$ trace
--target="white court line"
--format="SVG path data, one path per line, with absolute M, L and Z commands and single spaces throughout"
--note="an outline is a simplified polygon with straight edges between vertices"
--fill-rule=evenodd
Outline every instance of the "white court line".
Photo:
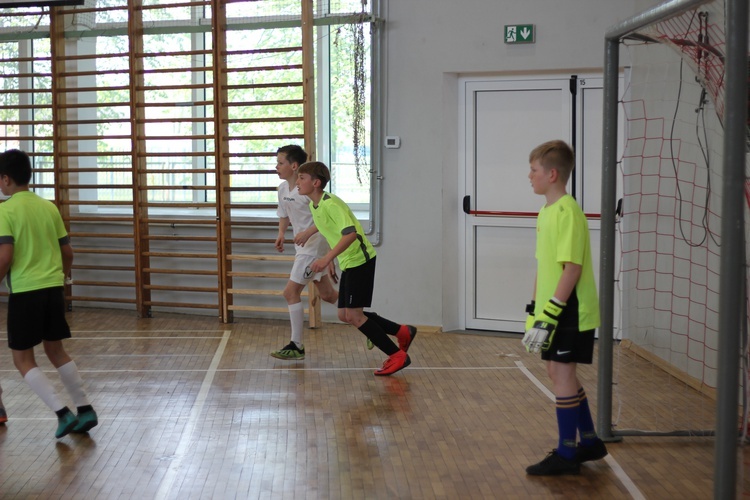
M 231 330 L 226 330 L 212 360 L 211 364 L 207 371 L 197 397 L 191 411 L 189 419 L 182 434 L 177 448 L 175 452 L 175 457 L 161 482 L 156 498 L 160 499 L 167 498 L 171 492 L 175 478 L 182 466 L 183 459 L 193 443 L 193 436 L 195 429 L 202 418 L 203 408 L 209 391 L 220 362 L 231 334 Z
M 645 500 L 645 496 L 640 491 L 633 481 L 629 477 L 616 460 L 610 454 L 604 459 L 613 471 L 615 475 L 631 495 L 634 498 L 638 500 Z M 521 361 L 516 361 L 515 364 L 528 379 L 543 393 L 554 403 L 556 399 L 553 393 L 548 389 L 529 371 Z

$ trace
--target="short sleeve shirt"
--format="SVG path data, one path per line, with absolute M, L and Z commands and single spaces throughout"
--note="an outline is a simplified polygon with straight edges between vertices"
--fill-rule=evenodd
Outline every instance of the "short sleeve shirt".
M 310 208 L 315 224 L 332 248 L 339 242 L 342 236 L 356 232 L 357 236 L 355 241 L 338 256 L 339 267 L 344 271 L 350 268 L 360 266 L 376 256 L 376 252 L 364 233 L 361 225 L 347 204 L 335 195 L 329 193 L 325 193 L 316 207 L 311 201 Z
M 563 271 L 563 264 L 569 262 L 582 266 L 582 273 L 575 288 L 578 304 L 578 331 L 593 330 L 600 325 L 599 305 L 592 260 L 588 222 L 579 205 L 573 197 L 566 194 L 553 204 L 542 208 L 539 213 L 536 226 L 537 234 L 536 254 L 537 262 L 537 290 L 535 299 L 538 309 L 542 308 L 554 294 Z
M 296 186 L 290 190 L 288 181 L 284 181 L 279 185 L 278 192 L 278 202 L 277 215 L 281 218 L 289 218 L 295 236 L 299 233 L 307 229 L 314 224 L 312 215 L 310 209 L 310 201 L 309 197 L 300 194 Z M 297 254 L 306 255 L 312 255 L 318 257 L 322 257 L 330 250 L 324 237 L 319 233 L 314 233 L 303 246 L 295 245 L 295 250 Z
M 6 277 L 6 285 L 10 293 L 17 293 L 54 287 L 63 286 L 64 276 L 60 244 L 68 242 L 68 235 L 61 216 L 56 206 L 51 202 L 30 191 L 21 191 L 14 194 L 7 200 L 0 204 L 0 244 L 14 244 L 14 251 L 10 269 Z

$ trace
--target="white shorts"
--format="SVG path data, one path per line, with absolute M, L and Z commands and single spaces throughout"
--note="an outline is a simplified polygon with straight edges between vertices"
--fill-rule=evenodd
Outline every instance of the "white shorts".
M 320 272 L 310 275 L 309 266 L 320 257 L 314 255 L 304 254 L 296 254 L 294 262 L 289 279 L 294 282 L 303 285 L 308 284 L 310 280 L 319 281 L 322 277 L 324 273 Z

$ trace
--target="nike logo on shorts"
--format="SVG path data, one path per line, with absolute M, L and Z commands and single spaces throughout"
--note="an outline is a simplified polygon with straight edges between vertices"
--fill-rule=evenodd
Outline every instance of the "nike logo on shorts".
M 566 351 L 562 351 L 558 350 L 556 353 L 556 355 L 561 356 L 566 355 L 571 353 L 571 351 L 570 350 Z

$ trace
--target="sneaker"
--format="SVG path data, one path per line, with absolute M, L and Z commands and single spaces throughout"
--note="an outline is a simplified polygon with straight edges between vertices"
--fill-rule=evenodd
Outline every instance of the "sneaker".
M 71 412 L 67 411 L 64 415 L 58 418 L 58 427 L 56 432 L 55 437 L 59 439 L 70 433 L 73 429 L 78 423 L 77 417 Z
M 381 368 L 373 373 L 377 376 L 386 376 L 397 372 L 406 367 L 410 364 L 410 359 L 406 352 L 399 350 L 398 352 L 388 357 Z
M 548 476 L 553 475 L 580 474 L 580 464 L 573 460 L 568 460 L 559 455 L 556 449 L 550 452 L 545 459 L 538 463 L 530 466 L 526 468 L 526 473 L 530 475 Z
M 98 424 L 98 416 L 94 410 L 90 410 L 77 414 L 78 422 L 71 432 L 76 433 L 85 433 L 87 432 Z
M 408 352 L 409 347 L 415 337 L 417 333 L 416 327 L 409 325 L 402 325 L 396 335 L 398 342 L 399 348 L 405 352 Z
M 575 459 L 579 464 L 589 461 L 599 460 L 605 457 L 608 453 L 606 447 L 601 439 L 597 439 L 593 445 L 583 446 L 579 443 L 576 450 Z
M 0 408 L 0 424 L 3 424 L 8 421 L 7 413 L 5 409 L 4 408 Z
M 275 358 L 285 360 L 302 360 L 305 358 L 305 354 L 304 347 L 298 348 L 294 342 L 290 342 L 288 345 L 279 350 L 271 352 L 270 355 Z

